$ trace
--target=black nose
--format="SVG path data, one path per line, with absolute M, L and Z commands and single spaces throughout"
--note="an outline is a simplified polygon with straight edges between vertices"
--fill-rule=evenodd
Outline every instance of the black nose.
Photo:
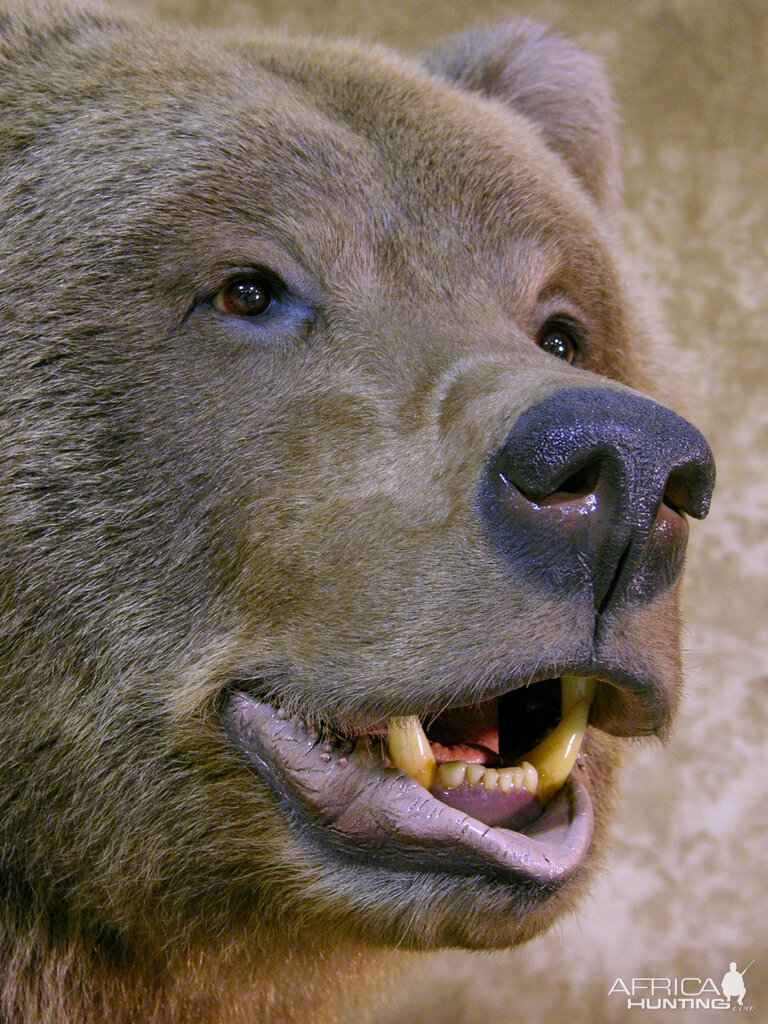
M 591 587 L 596 607 L 601 611 L 629 601 L 647 601 L 674 584 L 682 567 L 687 539 L 686 514 L 702 519 L 708 512 L 715 475 L 713 455 L 702 434 L 688 422 L 660 404 L 631 392 L 607 387 L 582 388 L 572 386 L 549 397 L 519 416 L 502 449 L 490 461 L 482 495 L 482 507 L 493 539 L 517 570 L 560 592 Z

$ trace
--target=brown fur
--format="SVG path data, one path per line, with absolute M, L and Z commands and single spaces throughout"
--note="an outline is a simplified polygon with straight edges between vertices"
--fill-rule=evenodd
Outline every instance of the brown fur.
M 488 550 L 469 501 L 479 470 L 523 409 L 588 373 L 660 394 L 657 323 L 617 254 L 613 222 L 618 192 L 612 106 L 601 71 L 572 45 L 530 24 L 464 37 L 416 63 L 376 47 L 275 37 L 231 42 L 142 27 L 99 13 L 3 3 L 0 7 L 0 289 L 0 535 L 2 719 L 2 1005 L 7 1021 L 283 1021 L 333 1018 L 340 991 L 380 971 L 373 947 L 502 946 L 525 940 L 573 903 L 573 885 L 541 904 L 522 893 L 500 926 L 502 897 L 467 879 L 438 887 L 429 879 L 359 879 L 304 845 L 225 739 L 216 717 L 218 695 L 231 681 L 260 675 L 280 702 L 331 725 L 434 707 L 483 690 L 498 674 L 526 671 L 539 651 L 568 660 L 580 643 L 581 623 L 564 621 L 562 605 L 511 581 Z M 198 299 L 220 287 L 230 266 L 271 265 L 321 317 L 259 338 L 222 323 Z M 660 702 L 672 704 L 680 675 L 675 595 L 616 627 L 616 647 L 641 647 Z M 588 316 L 591 343 L 578 369 L 554 362 L 530 341 L 542 314 L 540 296 L 557 288 L 577 295 Z M 619 741 L 602 737 L 593 756 L 601 849 Z

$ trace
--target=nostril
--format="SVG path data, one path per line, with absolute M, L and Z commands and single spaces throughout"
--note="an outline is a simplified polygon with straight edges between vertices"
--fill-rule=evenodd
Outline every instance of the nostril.
M 544 497 L 533 499 L 540 509 L 550 509 L 563 517 L 566 522 L 575 513 L 582 515 L 597 512 L 598 502 L 597 491 L 601 473 L 601 465 L 599 461 L 592 461 L 563 480 L 554 491 Z
M 601 463 L 597 460 L 592 460 L 566 478 L 558 487 L 557 492 L 567 498 L 579 496 L 585 496 L 594 492 L 597 488 L 600 475 Z
M 663 496 L 662 502 L 679 514 L 686 513 L 693 516 L 697 515 L 697 504 L 692 495 L 691 467 L 685 466 L 674 470 L 669 476 Z
M 597 489 L 601 473 L 601 462 L 597 460 L 591 460 L 580 468 L 572 472 L 549 490 L 521 487 L 519 483 L 512 481 L 522 495 L 538 507 L 548 507 L 569 504 L 594 494 Z
M 499 478 L 505 487 L 513 487 L 527 500 L 539 506 L 557 504 L 593 494 L 597 489 L 602 469 L 602 459 L 592 455 L 578 464 L 562 467 L 557 475 L 547 470 L 542 474 L 527 472 L 527 467 L 514 464 L 506 449 L 499 454 L 496 468 Z

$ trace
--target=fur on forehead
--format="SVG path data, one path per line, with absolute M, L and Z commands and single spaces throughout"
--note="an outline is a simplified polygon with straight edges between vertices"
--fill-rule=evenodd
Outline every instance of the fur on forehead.
M 604 212 L 614 212 L 619 196 L 619 166 L 616 139 L 616 114 L 610 86 L 598 60 L 543 24 L 529 19 L 472 30 L 449 39 L 424 56 L 426 67 L 462 87 L 501 101 L 528 117 L 537 125 L 548 145 L 561 155 Z
M 18 53 L 31 49 L 69 89 L 73 84 L 65 69 L 58 70 L 57 44 L 66 63 L 78 62 L 78 55 L 108 47 L 117 79 L 126 74 L 151 92 L 158 76 L 171 107 L 176 84 L 184 77 L 183 90 L 196 92 L 193 68 L 198 62 L 203 80 L 209 72 L 209 56 L 227 59 L 227 78 L 198 82 L 226 99 L 228 79 L 246 89 L 255 64 L 267 75 L 259 82 L 266 101 L 277 92 L 287 117 L 311 118 L 310 107 L 330 103 L 331 113 L 348 122 L 357 101 L 373 115 L 376 105 L 364 102 L 372 80 L 382 73 L 377 87 L 392 88 L 392 71 L 398 80 L 405 117 L 411 100 L 428 86 L 418 74 L 419 64 L 381 47 L 363 48 L 347 42 L 317 45 L 315 40 L 290 40 L 269 32 L 230 41 L 226 35 L 199 38 L 168 28 L 169 44 L 162 48 L 162 62 L 178 66 L 178 73 L 170 83 L 155 65 L 152 40 L 158 35 L 86 5 L 61 7 L 50 4 L 10 3 L 0 22 L 0 65 L 5 55 L 11 82 L 18 72 L 22 85 L 35 85 L 18 61 Z M 550 150 L 558 155 L 603 213 L 613 214 L 619 199 L 619 181 L 615 113 L 610 87 L 597 59 L 537 21 L 524 20 L 472 30 L 449 39 L 422 57 L 421 67 L 466 92 L 496 100 L 524 118 Z M 145 53 L 139 67 L 130 59 L 142 37 Z M 322 125 L 326 131 L 338 132 L 342 125 L 333 117 Z M 280 89 L 280 79 L 306 87 L 302 91 Z M 365 136 L 372 124 L 354 123 L 348 126 Z M 236 108 L 242 100 L 231 95 Z M 206 107 L 205 91 L 199 97 Z M 519 137 L 520 123 L 513 129 Z M 366 83 L 356 81 L 360 73 Z

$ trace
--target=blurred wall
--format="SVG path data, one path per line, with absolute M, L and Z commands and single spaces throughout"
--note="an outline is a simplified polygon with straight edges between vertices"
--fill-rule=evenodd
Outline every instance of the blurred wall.
M 171 18 L 233 27 L 238 24 L 351 34 L 417 51 L 435 37 L 483 21 L 524 14 L 551 22 L 602 56 L 615 84 L 623 119 L 627 241 L 661 296 L 679 344 L 669 367 L 688 381 L 688 413 L 711 440 L 718 462 L 719 485 L 710 519 L 693 530 L 686 594 L 688 696 L 670 745 L 640 748 L 626 780 L 610 869 L 578 915 L 521 951 L 488 955 L 449 952 L 422 958 L 419 974 L 404 978 L 374 1016 L 375 1024 L 594 1024 L 659 1020 L 674 1024 L 727 1019 L 725 1012 L 627 1010 L 625 999 L 607 994 L 616 977 L 722 976 L 733 959 L 741 969 L 755 959 L 745 979 L 751 1020 L 768 1022 L 768 440 L 768 5 L 758 0 L 519 0 L 326 0 L 135 0 Z

